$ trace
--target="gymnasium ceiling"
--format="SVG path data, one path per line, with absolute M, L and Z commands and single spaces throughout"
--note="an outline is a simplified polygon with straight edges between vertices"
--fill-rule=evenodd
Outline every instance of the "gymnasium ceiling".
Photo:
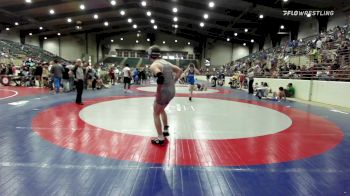
M 285 3 L 284 0 L 145 0 L 147 6 L 142 6 L 141 0 L 115 0 L 116 5 L 112 5 L 111 0 L 0 0 L 0 29 L 5 31 L 7 27 L 11 30 L 16 29 L 26 34 L 30 33 L 39 35 L 41 38 L 57 36 L 58 32 L 62 36 L 72 34 L 77 34 L 89 32 L 95 32 L 101 36 L 115 35 L 128 32 L 135 32 L 140 31 L 150 33 L 158 31 L 181 36 L 192 39 L 199 39 L 205 37 L 225 40 L 229 37 L 232 42 L 246 42 L 252 39 L 257 40 L 263 39 L 266 32 L 272 29 L 278 30 L 282 24 L 286 29 L 297 27 L 300 21 L 305 20 L 306 17 L 292 17 L 283 16 L 282 10 L 344 10 L 349 9 L 350 0 L 341 1 L 339 0 L 289 0 Z M 210 1 L 214 2 L 215 6 L 211 8 L 208 6 Z M 55 13 L 53 14 L 48 13 L 52 8 Z M 147 11 L 151 11 L 151 16 L 147 16 Z M 94 19 L 94 14 L 98 14 L 98 19 Z M 204 22 L 204 26 L 200 28 L 200 22 Z M 175 16 L 178 18 L 177 22 L 173 21 Z M 127 22 L 129 18 L 133 19 L 131 23 Z M 85 9 L 80 9 L 81 5 L 84 5 Z M 73 22 L 67 22 L 69 17 Z M 149 21 L 154 18 L 154 24 Z M 172 11 L 176 6 L 177 12 Z M 126 14 L 121 15 L 122 9 Z M 208 15 L 207 19 L 204 18 L 204 14 Z M 136 30 L 132 25 L 137 24 Z M 108 22 L 108 26 L 105 26 L 104 22 Z M 153 29 L 156 24 L 158 29 Z M 263 19 L 259 18 L 262 13 Z M 249 32 L 244 32 L 246 28 Z M 26 1 L 32 1 L 27 4 Z

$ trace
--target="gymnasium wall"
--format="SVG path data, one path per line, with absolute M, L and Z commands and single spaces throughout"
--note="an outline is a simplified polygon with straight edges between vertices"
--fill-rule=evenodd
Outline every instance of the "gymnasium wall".
M 298 34 L 298 39 L 302 39 L 308 37 L 318 34 L 318 28 L 319 30 L 318 22 L 316 18 L 305 18 L 305 20 L 300 23 Z
M 232 44 L 231 42 L 221 41 L 216 41 L 216 42 L 210 45 L 207 50 L 207 58 L 210 58 L 211 62 L 213 66 L 223 65 L 241 58 L 246 56 L 249 55 L 249 47 L 238 44 Z
M 330 17 L 329 18 L 327 26 L 327 30 L 330 30 L 337 26 L 343 26 L 349 23 L 350 18 L 350 14 L 346 14 L 343 12 L 336 12 L 336 14 Z
M 292 83 L 296 90 L 295 93 L 295 98 L 307 101 L 311 101 L 326 104 L 338 106 L 343 107 L 350 108 L 350 103 L 349 99 L 350 95 L 350 82 L 323 81 L 298 80 L 288 79 L 283 79 L 261 78 L 255 78 L 253 82 L 259 84 L 262 82 L 267 82 L 272 91 L 277 91 L 279 87 L 286 87 L 288 83 Z M 229 87 L 229 81 L 231 77 L 226 77 L 224 86 Z M 197 76 L 196 79 L 199 80 L 206 81 L 206 76 Z
M 25 42 L 26 44 L 40 47 L 39 38 L 38 36 L 34 35 L 30 36 L 26 36 L 25 38 Z
M 8 31 L 5 30 L 1 31 L 0 35 L 0 39 L 8 40 L 20 43 L 20 33 L 18 31 L 12 30 Z

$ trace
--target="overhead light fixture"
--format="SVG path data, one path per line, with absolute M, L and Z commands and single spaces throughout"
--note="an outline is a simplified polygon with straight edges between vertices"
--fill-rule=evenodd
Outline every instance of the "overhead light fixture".
M 307 17 L 311 17 L 311 16 L 310 12 L 308 15 L 307 13 Z
M 143 7 L 147 6 L 147 2 L 146 1 L 142 1 L 141 4 Z
M 81 26 L 77 25 L 76 28 L 77 30 L 81 30 L 83 28 Z
M 67 18 L 67 22 L 70 23 L 72 22 L 72 19 L 71 18 Z
M 61 36 L 61 33 L 57 33 L 58 36 Z
M 85 10 L 85 5 L 83 4 L 81 4 L 80 7 L 81 10 Z
M 260 19 L 263 19 L 264 17 L 263 13 L 262 15 L 261 13 L 259 16 Z
M 133 28 L 136 29 L 137 27 L 136 23 L 135 25 L 134 23 Z
M 246 46 L 246 43 L 243 43 L 243 46 Z
M 153 24 L 156 22 L 154 21 L 156 20 L 152 19 L 149 21 Z
M 251 39 L 251 43 L 254 43 L 254 39 Z
M 281 24 L 280 29 L 284 29 L 285 28 L 283 24 L 282 26 Z
M 43 27 L 41 26 L 40 25 L 39 30 L 43 30 Z
M 164 44 L 167 42 L 163 41 L 163 45 Z
M 179 42 L 177 41 L 179 40 L 175 40 L 175 43 Z
M 104 26 L 109 26 L 109 22 L 105 21 L 107 22 L 104 22 Z
M 171 10 L 175 13 L 179 12 L 177 11 L 179 10 L 175 7 Z
M 209 15 L 208 14 L 204 14 L 203 17 L 204 19 L 208 19 Z
M 283 0 L 283 2 L 288 2 L 288 0 Z
M 7 27 L 6 30 L 7 31 L 9 31 L 11 29 Z
M 157 29 L 158 28 L 157 25 L 153 25 L 155 26 L 152 28 Z
M 44 37 L 44 40 L 47 40 L 47 37 Z
M 109 2 L 112 4 L 110 5 L 115 6 L 116 5 L 116 1 L 114 0 L 113 0 Z
M 120 15 L 124 16 L 125 15 L 125 11 L 123 10 L 121 10 L 120 13 Z
M 123 41 L 123 38 L 121 36 L 120 40 Z
M 204 27 L 205 24 L 202 22 L 200 22 L 200 27 Z
M 178 28 L 178 25 L 176 24 L 175 23 L 174 28 Z
M 175 17 L 172 19 L 176 22 L 179 20 L 177 19 L 179 18 Z
M 188 41 L 188 45 L 191 45 L 190 41 L 189 43 Z
M 29 33 L 29 36 L 32 36 L 32 33 Z
M 237 36 L 238 34 L 239 33 L 234 33 L 234 36 Z
M 112 38 L 111 40 L 112 44 L 114 41 Z
M 208 3 L 210 4 L 208 4 L 210 8 L 212 8 L 216 5 L 215 4 L 212 0 L 211 2 Z
M 26 3 L 32 3 L 32 1 L 30 0 L 25 0 Z
M 127 23 L 132 23 L 132 19 L 130 18 L 129 17 L 127 21 L 129 22 Z
M 137 33 L 137 37 L 140 37 L 140 35 L 141 34 Z
M 98 14 L 94 14 L 93 18 L 96 19 L 100 18 L 99 17 L 99 15 Z
M 49 12 L 51 15 L 55 14 L 55 11 L 52 9 L 50 9 Z
M 150 42 L 150 40 L 151 39 L 147 38 L 147 42 Z
M 148 11 L 146 12 L 147 16 L 151 16 L 152 15 L 151 11 Z
M 15 22 L 15 26 L 18 26 L 20 24 L 17 22 Z
M 227 38 L 228 43 L 230 40 L 230 38 Z
M 248 32 L 248 29 L 243 30 L 246 32 Z
M 137 45 L 139 42 L 137 39 L 136 41 Z

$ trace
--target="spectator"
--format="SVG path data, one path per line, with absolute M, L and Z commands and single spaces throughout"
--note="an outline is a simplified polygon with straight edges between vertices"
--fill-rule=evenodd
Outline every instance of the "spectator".
M 295 93 L 295 89 L 292 84 L 293 83 L 289 83 L 287 86 L 286 90 L 285 88 L 285 93 L 286 97 L 294 97 Z
M 55 59 L 54 62 L 53 66 L 51 67 L 51 71 L 50 71 L 53 77 L 55 89 L 56 89 L 56 93 L 59 93 L 60 91 L 61 81 L 63 74 L 64 69 L 63 69 L 62 65 L 59 64 L 57 59 Z

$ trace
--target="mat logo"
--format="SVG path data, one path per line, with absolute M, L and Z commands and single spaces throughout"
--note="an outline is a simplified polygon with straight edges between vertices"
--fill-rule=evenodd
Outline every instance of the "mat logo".
M 172 112 L 182 112 L 195 111 L 195 108 L 191 105 L 175 104 L 177 105 L 173 104 L 175 105 L 169 105 L 165 110 L 165 111 Z

